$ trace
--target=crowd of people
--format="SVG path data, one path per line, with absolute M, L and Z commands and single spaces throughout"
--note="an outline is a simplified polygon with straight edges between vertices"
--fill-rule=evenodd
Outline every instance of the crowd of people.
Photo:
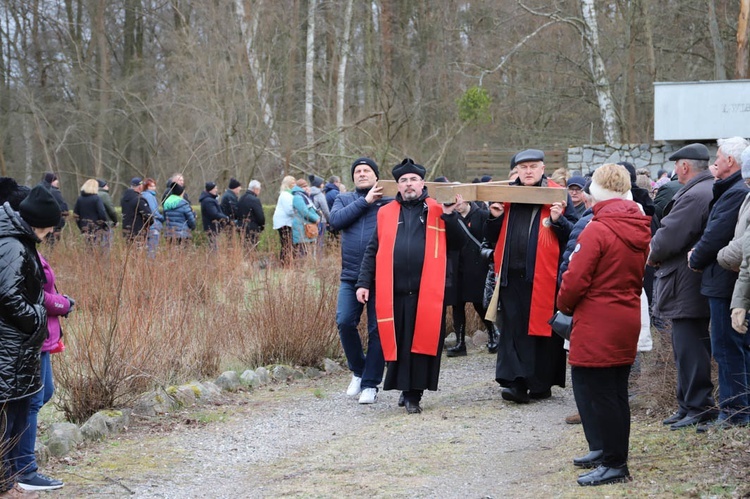
M 669 336 L 677 372 L 676 411 L 662 422 L 672 430 L 694 428 L 698 433 L 750 425 L 750 337 L 747 333 L 750 292 L 750 141 L 736 137 L 719 140 L 715 162 L 704 144 L 689 144 L 670 155 L 675 169 L 654 181 L 627 162 L 601 165 L 588 175 L 559 169 L 546 176 L 543 150 L 525 149 L 512 157 L 509 187 L 564 189 L 556 203 L 542 202 L 531 189 L 525 202 L 456 199 L 449 203 L 436 203 L 425 187 L 426 168 L 408 157 L 390 170 L 398 188 L 395 198 L 384 196 L 377 162 L 361 157 L 350 165 L 354 190 L 349 193 L 339 177 L 283 178 L 272 222 L 281 243 L 281 263 L 322 251 L 331 232 L 340 242 L 342 267 L 335 320 L 352 377 L 345 392 L 362 404 L 375 404 L 380 389 L 400 391 L 399 404 L 410 414 L 421 414 L 424 392 L 437 390 L 446 334 L 446 307 L 451 306 L 456 343 L 445 349 L 448 357 L 466 356 L 466 306 L 470 302 L 488 330 L 487 352 L 496 353 L 495 376 L 503 399 L 516 405 L 549 399 L 554 386 L 564 387 L 568 361 L 578 413 L 567 422 L 581 422 L 589 453 L 571 460 L 575 467 L 591 469 L 578 477 L 578 484 L 592 486 L 627 481 L 630 425 L 629 383 L 638 352 L 651 350 L 650 325 Z M 54 271 L 36 248 L 43 240 L 54 245 L 69 213 L 55 174 L 49 173 L 31 190 L 8 178 L 0 178 L 0 257 L 7 264 L 0 274 L 0 334 L 5 348 L 0 353 L 0 394 L 2 426 L 0 497 L 33 497 L 34 491 L 61 488 L 64 483 L 39 472 L 34 456 L 37 414 L 54 392 L 50 356 L 64 350 L 61 322 L 74 308 L 75 300 L 56 291 Z M 72 213 L 88 247 L 109 247 L 114 227 L 121 223 L 124 239 L 142 244 L 153 257 L 162 239 L 176 245 L 188 245 L 198 220 L 186 193 L 184 175 L 174 174 L 159 198 L 155 179 L 134 177 L 121 199 L 122 221 L 116 214 L 106 180 L 86 179 Z M 258 180 L 251 180 L 244 195 L 240 182 L 232 178 L 220 199 L 218 184 L 208 181 L 199 199 L 203 227 L 214 249 L 223 230 L 235 230 L 252 249 L 265 225 Z M 366 308 L 368 325 L 365 347 L 357 327 Z M 711 358 L 718 366 L 718 400 L 714 399 Z
M 510 186 L 566 188 L 565 201 L 535 204 L 532 190 L 528 202 L 465 201 L 457 195 L 454 203 L 438 204 L 429 197 L 424 184 L 426 169 L 407 158 L 391 170 L 399 191 L 394 200 L 383 197 L 378 166 L 371 158 L 359 158 L 350 167 L 356 191 L 338 195 L 330 210 L 329 226 L 341 234 L 342 269 L 336 323 L 352 377 L 345 394 L 359 397 L 359 404 L 375 404 L 379 389 L 400 391 L 399 403 L 409 414 L 420 414 L 424 390 L 436 390 L 446 331 L 446 308 L 452 305 L 456 343 L 447 349 L 447 357 L 466 355 L 465 305 L 471 302 L 488 329 L 488 350 L 497 352 L 495 377 L 503 399 L 520 405 L 551 398 L 553 386 L 566 386 L 566 350 L 578 413 L 565 420 L 582 423 L 589 453 L 571 460 L 574 466 L 591 470 L 579 475 L 578 484 L 591 486 L 629 481 L 628 454 L 630 428 L 629 382 L 640 352 L 652 350 L 651 325 L 671 340 L 677 375 L 676 412 L 663 421 L 672 430 L 695 429 L 698 433 L 750 424 L 750 344 L 747 323 L 750 295 L 750 141 L 737 137 L 719 140 L 715 162 L 704 144 L 689 144 L 669 156 L 674 165 L 672 174 L 660 172 L 656 182 L 627 162 L 601 165 L 588 175 L 559 169 L 546 177 L 543 150 L 527 149 L 511 158 Z M 368 312 L 367 349 L 363 348 L 357 328 L 364 307 Z M 711 359 L 718 365 L 718 404 L 713 397 Z

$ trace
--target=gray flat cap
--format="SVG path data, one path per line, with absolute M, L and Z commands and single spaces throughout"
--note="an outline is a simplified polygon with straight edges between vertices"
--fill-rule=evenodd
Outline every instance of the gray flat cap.
M 700 160 L 708 161 L 710 158 L 708 149 L 704 144 L 698 143 L 693 143 L 683 147 L 674 153 L 669 158 L 670 161 L 676 161 L 681 159 Z
M 544 152 L 540 150 L 536 149 L 528 149 L 520 152 L 516 154 L 515 159 L 515 165 L 520 164 L 525 162 L 529 162 L 544 161 Z

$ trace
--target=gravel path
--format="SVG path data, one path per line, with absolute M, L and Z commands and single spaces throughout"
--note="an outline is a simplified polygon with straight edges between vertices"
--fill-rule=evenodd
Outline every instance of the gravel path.
M 143 432 L 136 429 L 118 439 L 93 446 L 72 466 L 54 469 L 69 484 L 58 493 L 62 496 L 171 498 L 312 496 L 317 497 L 535 497 L 559 494 L 560 474 L 576 493 L 575 472 L 568 463 L 572 454 L 560 445 L 581 429 L 564 424 L 564 416 L 575 411 L 571 389 L 554 388 L 552 399 L 521 406 L 502 401 L 494 376 L 494 356 L 475 348 L 467 358 L 444 359 L 439 391 L 424 394 L 422 415 L 408 415 L 397 406 L 398 392 L 380 392 L 378 403 L 366 407 L 343 395 L 350 376 L 344 373 L 285 385 L 268 386 L 252 393 L 236 395 L 228 405 L 199 409 L 173 420 L 174 431 Z

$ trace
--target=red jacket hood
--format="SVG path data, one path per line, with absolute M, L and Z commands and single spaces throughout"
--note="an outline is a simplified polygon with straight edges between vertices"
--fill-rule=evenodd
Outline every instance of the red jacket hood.
M 638 204 L 630 200 L 618 199 L 613 199 L 596 203 L 593 207 L 594 216 L 592 220 L 596 220 L 611 229 L 615 236 L 632 249 L 642 251 L 648 248 L 651 236 L 651 217 L 644 215 Z M 623 234 L 628 234 L 628 238 L 623 238 Z

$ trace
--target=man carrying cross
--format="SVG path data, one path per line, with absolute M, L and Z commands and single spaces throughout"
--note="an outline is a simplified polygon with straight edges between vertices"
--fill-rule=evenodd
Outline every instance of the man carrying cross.
M 528 403 L 530 399 L 545 399 L 551 397 L 551 385 L 565 386 L 565 353 L 562 339 L 553 333 L 548 323 L 554 312 L 558 269 L 562 253 L 573 225 L 578 218 L 568 194 L 567 201 L 550 204 L 508 203 L 494 202 L 490 203 L 490 215 L 485 225 L 484 239 L 487 246 L 486 256 L 493 258 L 499 289 L 497 322 L 502 326 L 496 365 L 496 381 L 503 387 L 502 394 L 503 399 L 519 403 Z M 519 177 L 509 185 L 522 187 L 561 187 L 544 176 L 544 152 L 528 148 L 515 156 Z
M 448 249 L 459 248 L 465 240 L 453 206 L 441 205 L 428 196 L 424 184 L 425 168 L 407 158 L 391 171 L 397 183 L 398 193 L 395 200 L 381 208 L 377 215 L 377 227 L 365 251 L 356 288 L 356 296 L 361 304 L 371 299 L 370 290 L 374 287 L 375 308 L 383 354 L 388 365 L 383 390 L 401 390 L 400 406 L 405 406 L 409 414 L 421 413 L 420 401 L 424 390 L 437 390 L 441 355 L 445 335 L 444 302 Z

